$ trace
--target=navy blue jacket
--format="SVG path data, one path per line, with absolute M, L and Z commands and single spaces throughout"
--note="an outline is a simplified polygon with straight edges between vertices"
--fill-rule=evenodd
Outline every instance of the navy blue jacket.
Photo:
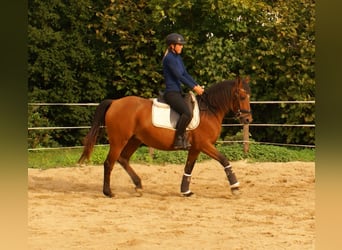
M 163 71 L 166 87 L 165 92 L 175 91 L 178 92 L 182 92 L 181 85 L 181 83 L 185 84 L 191 89 L 193 89 L 197 84 L 195 81 L 189 74 L 186 70 L 181 57 L 180 55 L 170 52 L 169 51 L 165 57 L 164 56 L 163 63 Z

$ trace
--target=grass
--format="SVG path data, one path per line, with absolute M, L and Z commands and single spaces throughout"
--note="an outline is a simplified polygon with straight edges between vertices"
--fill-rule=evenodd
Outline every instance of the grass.
M 218 144 L 217 146 L 218 150 L 226 156 L 230 161 L 245 160 L 252 162 L 278 162 L 301 161 L 315 161 L 315 149 L 307 148 L 293 148 L 281 146 L 275 146 L 255 144 L 251 144 L 249 152 L 246 154 L 243 152 L 243 148 L 241 144 L 236 144 L 226 145 Z M 73 167 L 77 166 L 77 162 L 83 150 L 78 148 L 79 149 L 58 149 L 39 151 L 30 151 L 28 154 L 28 167 L 31 168 L 46 169 L 60 167 Z M 153 156 L 150 155 L 147 147 L 141 146 L 131 158 L 131 162 L 136 163 L 161 164 L 167 164 L 171 163 L 176 164 L 184 164 L 187 156 L 187 151 L 166 151 L 154 150 Z M 96 146 L 90 160 L 87 164 L 98 165 L 102 165 L 108 152 L 108 146 Z M 209 157 L 201 153 L 198 158 L 198 162 L 210 159 Z

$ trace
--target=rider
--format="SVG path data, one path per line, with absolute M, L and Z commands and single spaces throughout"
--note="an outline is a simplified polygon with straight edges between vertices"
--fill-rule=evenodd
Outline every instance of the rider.
M 174 143 L 173 145 L 175 149 L 187 149 L 191 146 L 185 135 L 186 129 L 192 118 L 192 113 L 183 98 L 182 93 L 181 82 L 200 95 L 204 92 L 204 89 L 198 84 L 195 81 L 186 70 L 180 55 L 182 51 L 183 47 L 186 43 L 182 35 L 175 33 L 171 33 L 166 37 L 167 49 L 163 58 L 163 71 L 166 87 L 164 95 L 165 100 L 180 116 L 176 126 L 176 131 Z

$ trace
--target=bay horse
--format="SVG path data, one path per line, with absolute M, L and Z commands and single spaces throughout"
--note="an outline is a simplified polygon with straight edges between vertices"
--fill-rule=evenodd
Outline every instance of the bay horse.
M 113 197 L 110 185 L 111 172 L 116 161 L 123 167 L 131 178 L 135 186 L 137 192 L 142 192 L 142 185 L 140 177 L 137 175 L 129 163 L 130 158 L 140 145 L 144 144 L 153 148 L 161 150 L 172 151 L 175 134 L 175 130 L 164 128 L 155 127 L 152 123 L 152 100 L 136 96 L 126 96 L 116 100 L 107 99 L 103 100 L 97 107 L 91 127 L 83 142 L 84 146 L 83 152 L 78 162 L 81 164 L 87 159 L 89 160 L 101 128 L 105 126 L 110 146 L 104 165 L 103 194 L 109 197 Z M 239 183 L 230 163 L 226 157 L 216 149 L 214 145 L 220 134 L 222 121 L 224 117 L 227 113 L 232 111 L 240 123 L 247 124 L 253 121 L 250 106 L 250 96 L 249 77 L 242 79 L 238 77 L 233 80 L 224 80 L 207 88 L 202 95 L 196 97 L 200 107 L 200 122 L 197 128 L 188 131 L 188 139 L 191 145 L 189 149 L 180 188 L 181 196 L 189 196 L 194 193 L 189 189 L 193 168 L 198 157 L 201 152 L 216 160 L 222 165 L 230 185 L 231 192 L 236 195 L 239 193 Z

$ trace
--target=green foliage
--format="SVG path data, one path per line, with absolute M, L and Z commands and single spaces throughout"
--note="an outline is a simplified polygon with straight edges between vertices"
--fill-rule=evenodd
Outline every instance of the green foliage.
M 72 149 L 64 149 L 60 151 L 60 150 L 54 151 L 56 150 L 48 151 L 37 151 L 29 152 L 28 161 L 28 167 L 31 168 L 42 169 L 46 169 L 60 167 L 74 167 L 80 156 L 80 151 L 76 151 Z
M 45 147 L 55 147 L 59 145 L 53 140 L 52 141 L 51 131 L 43 130 L 29 130 L 28 133 L 28 148 Z M 48 118 L 46 117 L 47 109 L 46 107 L 42 107 L 40 108 L 29 106 L 28 115 L 29 113 L 28 122 L 28 126 L 29 128 L 38 127 L 47 127 L 51 126 L 51 125 Z
M 218 150 L 226 156 L 230 161 L 247 160 L 251 162 L 278 162 L 301 161 L 315 161 L 315 149 L 300 149 L 253 144 L 251 144 L 249 154 L 244 154 L 242 144 L 235 144 L 231 145 L 217 145 Z M 75 167 L 82 151 L 81 149 L 63 149 L 61 150 L 37 151 L 29 152 L 28 161 L 30 168 L 46 169 L 56 167 Z M 131 159 L 131 163 L 152 164 L 185 164 L 187 153 L 186 151 L 166 151 L 154 150 L 152 157 L 149 153 L 149 148 L 142 146 L 133 155 Z M 95 148 L 90 160 L 87 164 L 102 165 L 108 153 L 108 146 L 95 147 Z M 201 153 L 197 161 L 199 162 L 211 159 L 209 157 Z
M 164 40 L 167 34 L 173 32 L 181 33 L 188 42 L 183 51 L 183 59 L 188 70 L 200 84 L 208 86 L 223 79 L 233 78 L 237 75 L 251 75 L 252 100 L 315 100 L 315 0 L 265 1 L 240 0 L 226 1 L 207 0 L 203 1 L 191 0 L 180 1 L 154 0 L 123 1 L 117 0 L 106 1 L 74 0 L 69 1 L 57 0 L 38 1 L 30 0 L 28 7 L 29 24 L 28 29 L 28 81 L 30 102 L 98 102 L 105 98 L 117 98 L 128 95 L 136 95 L 149 98 L 156 95 L 163 87 L 161 61 L 166 48 Z M 289 105 L 252 105 L 254 123 L 315 123 L 314 104 Z M 257 141 L 309 144 L 314 144 L 314 129 L 292 129 L 251 127 L 252 136 Z M 48 108 L 44 115 L 42 122 L 57 126 L 69 126 L 91 125 L 92 109 L 62 107 L 57 109 Z M 80 144 L 85 131 L 59 131 L 49 135 L 48 141 L 67 146 Z M 223 131 L 222 137 L 236 133 L 227 129 Z M 39 142 L 32 145 L 43 144 Z
M 223 78 L 230 78 L 237 74 L 250 75 L 252 80 L 252 100 L 313 100 L 315 96 L 314 67 L 315 44 L 314 29 L 315 18 L 314 1 L 292 1 L 278 1 L 269 6 L 266 2 L 244 1 L 233 1 L 222 4 L 216 1 L 207 1 L 207 15 L 201 21 L 195 22 L 200 24 L 197 30 L 202 29 L 204 38 L 198 40 L 194 47 L 199 48 L 193 51 L 195 75 L 200 76 L 204 84 L 209 84 L 213 79 L 217 81 Z M 304 123 L 315 123 L 314 105 L 304 105 L 285 105 L 281 106 L 259 105 L 252 106 L 254 121 L 260 123 L 270 123 L 271 119 L 275 123 L 299 124 Z M 290 143 L 301 143 L 314 144 L 314 129 L 306 130 L 295 129 L 291 131 L 280 129 L 264 128 L 265 134 L 254 133 L 254 138 L 258 141 L 280 141 Z M 215 27 L 205 19 L 215 20 Z
M 269 162 L 278 162 L 301 161 L 315 161 L 315 157 L 314 154 L 315 150 L 306 148 L 304 149 L 289 148 L 277 146 L 271 146 L 273 147 L 262 145 L 254 144 L 250 147 L 250 151 L 248 153 L 248 158 L 253 161 L 264 162 L 268 161 Z
M 41 1 L 33 0 L 29 2 L 28 17 L 29 17 L 28 34 L 28 90 L 29 102 L 70 102 L 74 103 L 99 101 L 106 97 L 106 87 L 107 81 L 106 76 L 107 62 L 99 58 L 100 50 L 99 51 L 100 44 L 95 35 L 87 26 L 90 22 L 94 21 L 95 11 L 92 6 L 92 2 L 88 0 L 78 1 L 74 0 L 66 2 L 61 0 L 55 0 Z M 89 121 L 92 114 L 86 112 L 82 114 L 81 108 L 77 107 L 73 108 L 65 107 L 58 108 L 48 108 L 45 114 L 45 118 L 48 119 L 50 124 L 56 126 L 79 126 L 82 122 L 89 126 Z M 52 145 L 54 140 L 55 141 L 62 145 L 73 145 L 80 140 L 84 133 L 77 132 L 65 133 L 65 131 L 55 131 L 49 136 L 54 139 L 50 140 Z M 72 114 L 72 110 L 78 111 Z M 34 117 L 30 113 L 29 117 Z
M 161 80 L 161 62 L 158 57 L 160 53 L 156 50 L 157 44 L 161 41 L 155 35 L 155 23 L 151 21 L 151 10 L 148 5 L 148 1 L 128 1 L 112 0 L 108 7 L 101 12 L 97 13 L 101 21 L 100 25 L 95 26 L 97 37 L 102 40 L 106 46 L 102 53 L 102 56 L 112 61 L 114 69 L 113 76 L 110 80 L 113 88 L 119 91 L 125 95 L 138 95 L 146 97 L 151 97 L 157 93 L 155 86 L 159 84 Z

